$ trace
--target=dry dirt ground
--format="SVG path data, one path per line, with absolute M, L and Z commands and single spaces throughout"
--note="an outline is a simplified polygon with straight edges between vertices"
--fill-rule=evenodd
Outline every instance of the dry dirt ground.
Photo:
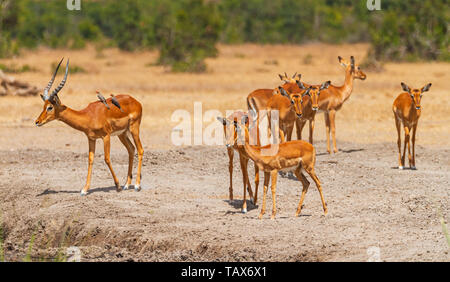
M 380 247 L 380 259 L 388 261 L 448 261 L 450 257 L 438 215 L 438 208 L 449 207 L 449 189 L 450 179 L 448 149 L 417 147 L 418 171 L 399 170 L 394 167 L 396 147 L 392 144 L 363 145 L 343 142 L 339 154 L 328 156 L 322 141 L 318 146 L 317 173 L 323 184 L 325 197 L 330 213 L 324 217 L 318 192 L 314 185 L 309 188 L 301 216 L 295 219 L 294 213 L 300 197 L 301 185 L 299 181 L 280 177 L 277 190 L 278 214 L 275 220 L 270 220 L 271 197 L 268 198 L 268 212 L 262 221 L 257 219 L 260 206 L 256 207 L 249 202 L 249 213 L 241 214 L 242 179 L 237 163 L 234 172 L 234 201 L 228 202 L 228 180 L 226 148 L 204 146 L 161 150 L 153 149 L 146 152 L 143 170 L 143 191 L 129 190 L 116 193 L 108 170 L 101 160 L 94 165 L 94 177 L 90 194 L 83 198 L 78 193 L 83 184 L 86 166 L 86 154 L 63 151 L 33 150 L 0 151 L 0 180 L 5 239 L 6 260 L 21 260 L 28 252 L 30 240 L 35 233 L 32 258 L 36 260 L 54 257 L 61 247 L 80 246 L 83 260 L 106 261 L 200 261 L 365 261 L 371 256 L 367 252 L 370 247 Z M 126 177 L 127 156 L 124 151 L 113 155 L 114 167 L 122 180 Z M 448 210 L 443 210 L 448 219 Z M 98 153 L 97 161 L 103 157 Z
M 449 249 L 440 224 L 440 214 L 447 223 L 449 218 L 450 148 L 450 123 L 448 91 L 450 84 L 450 63 L 424 63 L 386 64 L 383 72 L 367 72 L 367 81 L 356 81 L 352 96 L 337 114 L 336 123 L 339 154 L 326 155 L 323 115 L 317 117 L 315 136 L 318 155 L 316 169 L 323 186 L 330 214 L 324 217 L 317 189 L 311 184 L 300 218 L 293 217 L 302 191 L 300 181 L 279 177 L 277 189 L 278 216 L 270 221 L 271 199 L 269 194 L 267 215 L 261 220 L 257 220 L 262 196 L 260 183 L 258 208 L 248 202 L 249 213 L 241 214 L 242 179 L 236 155 L 234 174 L 234 202 L 228 202 L 228 160 L 225 147 L 210 146 L 174 147 L 169 138 L 172 129 L 177 123 L 170 120 L 175 109 L 186 109 L 192 113 L 194 100 L 203 102 L 203 112 L 209 109 L 228 110 L 245 109 L 245 96 L 256 88 L 274 88 L 280 83 L 277 74 L 285 71 L 289 73 L 300 72 L 306 82 L 317 83 L 330 79 L 338 85 L 343 82 L 344 72 L 337 62 L 337 54 L 347 58 L 354 54 L 358 63 L 367 53 L 367 45 L 332 45 L 313 44 L 301 46 L 219 46 L 220 56 L 208 61 L 209 72 L 204 74 L 175 74 L 153 64 L 157 57 L 155 52 L 124 53 L 114 49 L 108 49 L 99 54 L 91 47 L 81 51 L 41 49 L 24 53 L 19 58 L 0 60 L 2 64 L 29 65 L 37 71 L 13 75 L 43 88 L 52 74 L 51 64 L 63 56 L 70 57 L 72 64 L 86 68 L 86 73 L 71 74 L 66 86 L 60 95 L 62 102 L 78 110 L 96 100 L 95 89 L 105 93 L 131 93 L 144 105 L 141 137 L 144 145 L 143 190 L 116 192 L 109 171 L 103 161 L 102 143 L 98 141 L 90 194 L 84 198 L 79 195 L 87 174 L 87 141 L 84 135 L 57 121 L 39 128 L 33 127 L 33 122 L 42 109 L 41 98 L 0 97 L 0 103 L 4 110 L 0 111 L 0 204 L 4 253 L 7 261 L 22 260 L 29 253 L 33 260 L 51 260 L 71 246 L 79 246 L 83 260 L 98 261 L 360 261 L 377 258 L 373 247 L 379 247 L 379 259 L 387 261 L 450 261 Z M 417 170 L 398 171 L 397 162 L 396 132 L 391 109 L 392 101 L 400 92 L 401 80 L 417 88 L 431 81 L 434 85 L 422 98 L 423 109 L 417 136 Z M 125 148 L 113 137 L 111 158 L 118 179 L 125 180 L 128 161 Z

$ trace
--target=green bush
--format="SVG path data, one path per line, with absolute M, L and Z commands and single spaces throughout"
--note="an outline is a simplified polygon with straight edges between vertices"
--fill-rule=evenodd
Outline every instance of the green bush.
M 159 63 L 171 66 L 173 71 L 179 71 L 202 72 L 206 70 L 206 66 L 204 62 L 205 58 L 217 55 L 216 43 L 218 43 L 221 23 L 217 7 L 214 3 L 201 0 L 183 0 L 180 6 L 171 11 L 166 9 L 165 14 L 159 15 L 162 17 L 173 15 L 172 20 L 166 21 L 166 25 L 161 28 L 158 37 L 160 46 L 159 47 L 160 52 Z
M 343 0 L 339 1 L 325 0 L 223 0 L 219 1 L 207 0 L 126 0 L 116 1 L 108 0 L 84 1 L 81 11 L 67 11 L 65 1 L 17 0 L 0 0 L 0 57 L 12 56 L 18 52 L 19 48 L 34 48 L 40 45 L 49 46 L 53 48 L 83 48 L 87 42 L 107 41 L 123 50 L 131 51 L 142 48 L 157 48 L 162 52 L 158 63 L 170 65 L 173 70 L 201 71 L 205 69 L 204 58 L 215 55 L 217 51 L 215 47 L 216 42 L 233 43 L 242 43 L 247 42 L 276 44 L 283 43 L 301 43 L 318 41 L 331 43 L 354 42 L 370 42 L 372 46 L 372 61 L 385 60 L 450 60 L 448 26 L 450 14 L 447 0 L 434 0 L 426 1 L 416 0 L 404 1 L 398 0 L 382 1 L 382 11 L 369 11 L 366 6 L 366 1 Z M 102 47 L 110 44 L 101 43 Z

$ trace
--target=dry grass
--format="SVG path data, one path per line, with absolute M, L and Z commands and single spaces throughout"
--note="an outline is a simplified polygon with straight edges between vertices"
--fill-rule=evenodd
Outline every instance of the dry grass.
M 169 120 L 175 109 L 186 109 L 193 113 L 193 101 L 203 101 L 203 110 L 216 109 L 221 111 L 246 108 L 245 97 L 253 90 L 259 88 L 273 88 L 280 84 L 277 74 L 285 71 L 289 74 L 300 72 L 307 83 L 317 83 L 329 80 L 338 85 L 343 84 L 344 72 L 337 60 L 338 54 L 348 59 L 350 55 L 354 55 L 358 64 L 365 56 L 368 46 L 364 44 L 342 45 L 311 44 L 302 46 L 274 45 L 259 46 L 255 45 L 219 46 L 220 56 L 207 61 L 209 71 L 204 74 L 187 74 L 171 73 L 162 67 L 151 65 L 156 61 L 157 53 L 148 51 L 133 53 L 122 52 L 116 49 L 105 50 L 100 58 L 92 46 L 82 51 L 41 49 L 24 53 L 22 57 L 0 61 L 5 64 L 28 65 L 38 71 L 17 74 L 16 77 L 44 88 L 51 75 L 51 64 L 63 56 L 70 57 L 71 62 L 86 69 L 88 73 L 79 73 L 69 76 L 68 83 L 60 95 L 63 103 L 79 110 L 96 98 L 95 91 L 100 89 L 104 94 L 115 93 L 130 93 L 144 104 L 143 137 L 146 147 L 168 147 L 171 128 L 176 125 Z M 420 145 L 450 145 L 450 109 L 447 91 L 450 87 L 450 63 L 406 63 L 402 64 L 386 64 L 384 72 L 378 73 L 367 72 L 367 81 L 356 81 L 352 96 L 337 114 L 337 140 L 361 143 L 396 142 L 396 132 L 391 109 L 393 100 L 401 91 L 400 82 L 404 81 L 413 87 L 419 87 L 429 82 L 433 83 L 431 90 L 423 96 L 423 113 L 420 122 L 417 138 Z M 0 97 L 3 109 L 0 113 L 0 120 L 3 133 L 0 139 L 0 149 L 18 148 L 24 146 L 48 146 L 48 134 L 62 135 L 66 143 L 73 141 L 86 149 L 86 141 L 66 125 L 54 122 L 39 130 L 33 126 L 34 120 L 43 108 L 41 98 Z M 317 117 L 315 140 L 324 140 L 325 134 L 323 115 Z M 278 63 L 267 65 L 268 61 Z M 305 65 L 305 55 L 309 58 Z

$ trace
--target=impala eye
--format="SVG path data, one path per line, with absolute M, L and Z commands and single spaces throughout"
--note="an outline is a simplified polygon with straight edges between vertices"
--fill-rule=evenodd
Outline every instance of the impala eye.
M 47 109 L 48 112 L 53 110 L 53 107 L 51 106 L 50 105 Z

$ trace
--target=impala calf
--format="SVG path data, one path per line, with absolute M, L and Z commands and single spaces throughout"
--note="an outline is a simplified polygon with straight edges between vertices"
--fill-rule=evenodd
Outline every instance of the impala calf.
M 403 82 L 401 84 L 402 88 L 405 92 L 400 94 L 394 101 L 392 109 L 393 111 L 398 137 L 397 141 L 399 153 L 399 169 L 403 169 L 405 165 L 406 145 L 408 145 L 408 156 L 410 168 L 416 170 L 415 161 L 415 139 L 418 122 L 421 114 L 421 102 L 422 94 L 430 89 L 432 84 L 429 83 L 420 89 L 412 89 Z M 402 124 L 405 132 L 403 155 L 401 153 L 401 126 Z M 411 156 L 410 139 L 410 134 L 412 131 L 412 154 Z
M 303 108 L 303 114 L 301 118 L 296 121 L 297 139 L 300 140 L 302 139 L 302 132 L 303 128 L 307 121 L 309 121 L 309 143 L 313 144 L 313 135 L 315 123 L 315 116 L 319 108 L 319 99 L 321 91 L 327 89 L 330 85 L 332 81 L 327 81 L 320 85 L 313 85 L 307 86 L 299 81 L 295 81 L 300 89 L 305 91 L 303 95 L 307 95 L 309 97 L 308 101 L 306 98 Z
M 229 197 L 230 203 L 233 199 L 233 184 L 232 180 L 233 170 L 233 163 L 234 153 L 235 149 L 239 154 L 240 163 L 243 179 L 243 187 L 244 185 L 243 197 L 242 212 L 245 213 L 247 212 L 246 198 L 246 191 L 248 190 L 250 198 L 253 199 L 253 203 L 256 204 L 256 195 L 254 198 L 249 180 L 247 168 L 248 166 L 248 158 L 242 149 L 243 146 L 236 143 L 237 136 L 234 129 L 234 125 L 233 121 L 241 119 L 246 113 L 239 111 L 232 114 L 226 118 L 217 117 L 218 121 L 222 123 L 224 128 L 224 132 L 226 139 L 226 146 L 229 159 Z M 257 195 L 257 184 L 259 181 L 259 175 L 255 170 L 255 191 Z
M 141 170 L 143 153 L 144 153 L 139 134 L 139 128 L 142 116 L 142 107 L 140 103 L 132 97 L 128 95 L 120 95 L 114 96 L 121 105 L 121 109 L 112 106 L 111 98 L 105 100 L 108 109 L 100 100 L 89 104 L 85 109 L 78 111 L 70 108 L 62 104 L 58 96 L 58 92 L 63 88 L 67 79 L 69 66 L 69 59 L 67 62 L 65 74 L 64 78 L 58 87 L 49 96 L 48 92 L 52 85 L 62 60 L 61 60 L 52 78 L 41 96 L 44 103 L 43 110 L 35 122 L 36 126 L 41 126 L 53 120 L 60 120 L 75 129 L 84 132 L 88 138 L 89 148 L 89 158 L 88 173 L 86 183 L 84 187 L 81 191 L 82 196 L 87 194 L 90 184 L 96 143 L 96 139 L 103 138 L 105 160 L 114 180 L 115 185 L 118 192 L 122 190 L 118 180 L 113 170 L 110 159 L 110 137 L 117 134 L 122 143 L 127 149 L 129 156 L 128 177 L 123 189 L 127 189 L 131 183 L 133 163 L 135 148 L 128 137 L 128 133 L 130 133 L 137 148 L 138 154 L 138 164 L 137 177 L 135 185 L 135 190 L 140 192 Z
M 276 184 L 278 171 L 293 171 L 296 176 L 303 186 L 302 192 L 295 216 L 300 214 L 305 196 L 310 184 L 301 170 L 305 170 L 311 177 L 317 186 L 321 199 L 325 216 L 329 212 L 324 199 L 320 182 L 314 170 L 316 157 L 314 147 L 305 141 L 301 140 L 290 141 L 274 145 L 270 145 L 262 147 L 258 146 L 251 146 L 249 143 L 249 136 L 248 129 L 245 125 L 248 117 L 244 117 L 241 122 L 235 121 L 235 127 L 238 135 L 244 134 L 245 141 L 244 146 L 245 151 L 259 169 L 264 171 L 264 191 L 261 211 L 258 218 L 261 219 L 265 213 L 266 195 L 270 178 L 272 178 L 271 186 L 273 207 L 271 218 L 273 219 L 276 214 Z M 277 154 L 272 156 L 260 153 L 264 150 L 269 149 L 270 146 L 277 146 Z
M 243 117 L 248 115 L 244 112 L 239 111 L 232 114 L 226 118 L 217 117 L 218 121 L 222 123 L 224 127 L 224 131 L 226 139 L 226 143 L 227 151 L 229 158 L 229 179 L 230 183 L 229 190 L 229 198 L 231 202 L 233 199 L 233 191 L 232 180 L 233 164 L 234 150 L 239 153 L 240 164 L 243 177 L 243 182 L 244 186 L 242 212 L 245 213 L 247 212 L 246 198 L 246 191 L 248 191 L 250 197 L 253 201 L 253 204 L 256 205 L 257 201 L 259 181 L 259 169 L 255 164 L 255 191 L 254 195 L 249 181 L 248 170 L 248 162 L 250 158 L 245 151 L 243 143 L 238 143 L 238 137 L 236 131 L 234 122 L 242 120 Z M 284 142 L 284 136 L 280 129 L 281 142 Z M 247 122 L 246 126 L 248 126 L 248 119 L 245 121 Z

